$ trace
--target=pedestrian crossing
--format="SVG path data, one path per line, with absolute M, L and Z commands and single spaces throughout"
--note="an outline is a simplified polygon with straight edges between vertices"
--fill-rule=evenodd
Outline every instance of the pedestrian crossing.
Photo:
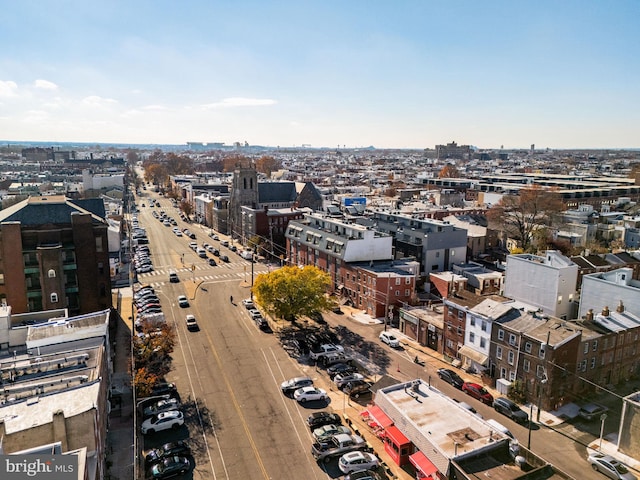
M 232 263 L 227 264 L 225 263 L 214 267 L 196 264 L 194 270 L 189 266 L 178 268 L 163 268 L 138 275 L 138 282 L 150 285 L 155 287 L 169 283 L 169 273 L 176 272 L 181 280 L 212 281 L 234 281 L 245 278 L 250 274 L 242 270 L 239 271 L 234 268 L 232 272 Z M 266 272 L 267 268 L 262 268 L 258 269 L 254 268 L 254 274 Z

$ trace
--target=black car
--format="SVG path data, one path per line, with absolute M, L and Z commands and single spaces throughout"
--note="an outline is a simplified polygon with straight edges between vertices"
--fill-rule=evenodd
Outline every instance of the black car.
M 181 456 L 170 456 L 164 458 L 159 462 L 153 465 L 150 470 L 151 477 L 155 479 L 164 479 L 187 472 L 191 467 L 189 459 Z
M 311 414 L 307 419 L 307 423 L 310 429 L 313 430 L 319 427 L 326 425 L 332 424 L 337 425 L 341 425 L 342 421 L 341 417 L 337 414 L 324 411 L 319 411 Z
M 346 384 L 342 389 L 343 392 L 353 398 L 358 398 L 361 396 L 371 394 L 371 389 L 372 383 L 361 380 L 356 380 Z
M 216 261 L 212 258 L 210 258 L 209 257 L 208 262 L 210 266 L 215 266 L 217 265 Z
M 166 382 L 157 382 L 152 388 L 150 396 L 173 395 L 172 396 L 177 394 L 177 389 L 175 384 Z
M 227 263 L 229 262 L 229 259 L 227 255 L 220 255 L 219 259 Z
M 525 424 L 528 420 L 528 414 L 519 408 L 515 403 L 508 399 L 503 397 L 499 397 L 494 400 L 493 405 L 494 409 L 498 412 L 510 418 L 515 422 Z
M 188 444 L 183 441 L 177 441 L 164 444 L 160 447 L 143 451 L 143 457 L 147 466 L 161 461 L 163 458 L 171 456 L 187 456 L 191 455 L 191 449 Z
M 372 470 L 363 470 L 355 472 L 348 474 L 345 478 L 345 480 L 382 480 L 382 477 L 376 472 Z
M 441 368 L 437 370 L 438 377 L 456 388 L 461 390 L 464 381 L 457 373 L 450 369 L 445 368 Z
M 349 364 L 345 363 L 337 363 L 327 368 L 327 373 L 332 380 L 337 374 L 346 374 L 355 372 L 357 369 L 353 366 Z

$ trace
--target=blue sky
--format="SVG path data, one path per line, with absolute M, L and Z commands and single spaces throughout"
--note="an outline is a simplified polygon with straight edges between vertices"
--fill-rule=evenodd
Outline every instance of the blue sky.
M 529 148 L 613 148 L 639 147 L 640 103 L 640 0 L 489 1 L 483 0 L 199 1 L 119 1 L 0 0 L 0 140 L 115 142 L 129 143 L 244 142 L 257 145 L 334 147 L 423 148 L 452 141 L 484 148 Z

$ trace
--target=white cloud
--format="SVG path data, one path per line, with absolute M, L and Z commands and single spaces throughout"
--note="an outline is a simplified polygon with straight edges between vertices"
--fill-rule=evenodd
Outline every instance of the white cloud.
M 37 79 L 34 84 L 35 87 L 40 89 L 47 90 L 57 90 L 59 86 L 54 83 L 47 80 L 41 79 Z
M 220 100 L 222 101 L 209 104 L 207 104 L 201 106 L 208 109 L 219 108 L 251 107 L 256 106 L 268 106 L 276 104 L 276 100 L 270 99 L 262 99 L 239 97 L 230 97 Z
M 143 107 L 144 110 L 151 111 L 165 111 L 169 109 L 165 106 L 157 104 L 153 104 L 155 105 L 148 105 Z
M 15 82 L 11 81 L 4 81 L 0 80 L 0 97 L 13 97 L 17 96 L 17 92 L 18 86 Z
M 111 104 L 117 103 L 117 101 L 113 99 L 100 97 L 100 96 L 93 95 L 91 96 L 85 97 L 82 101 L 83 104 L 90 107 L 103 107 L 107 106 Z

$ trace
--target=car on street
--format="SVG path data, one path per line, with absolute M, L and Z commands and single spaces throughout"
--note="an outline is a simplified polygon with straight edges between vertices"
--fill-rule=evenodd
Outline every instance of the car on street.
M 354 372 L 358 369 L 354 366 L 346 363 L 337 363 L 327 368 L 327 373 L 332 380 L 337 374 L 345 374 Z
M 342 346 L 333 344 L 322 344 L 312 349 L 310 355 L 311 359 L 316 360 L 320 359 L 321 357 L 333 352 L 340 353 L 344 353 L 344 349 Z
M 610 455 L 605 455 L 598 452 L 593 452 L 587 459 L 594 470 L 599 472 L 614 480 L 637 480 L 637 477 L 631 473 L 626 465 L 620 462 Z
M 344 477 L 344 480 L 382 480 L 382 477 L 376 472 L 372 470 L 360 470 L 362 471 L 353 472 L 348 475 Z
M 502 397 L 497 397 L 493 402 L 493 408 L 498 412 L 508 417 L 517 423 L 526 424 L 529 419 L 527 413 L 520 409 L 520 407 L 512 401 L 506 398 Z
M 162 399 L 150 405 L 143 410 L 143 420 L 157 414 L 165 411 L 176 410 L 180 410 L 180 402 L 175 398 L 170 398 L 166 399 Z
M 169 456 L 187 456 L 191 455 L 191 448 L 186 442 L 179 440 L 178 441 L 167 443 L 159 447 L 146 450 L 142 452 L 146 465 L 150 465 L 158 462 Z
M 458 389 L 461 389 L 464 381 L 457 373 L 450 369 L 444 368 L 438 368 L 437 373 L 438 377 Z
M 185 316 L 186 326 L 189 331 L 198 331 L 199 327 L 196 319 L 194 315 L 190 314 L 189 314 Z
M 307 424 L 312 431 L 319 427 L 330 424 L 338 425 L 342 425 L 342 420 L 339 414 L 323 411 L 318 411 L 310 414 L 307 419 Z
M 224 263 L 229 263 L 229 259 L 227 255 L 220 255 L 219 257 L 221 261 L 226 262 Z
M 300 403 L 304 403 L 308 401 L 326 401 L 328 398 L 327 392 L 323 389 L 311 386 L 306 386 L 308 387 L 303 387 L 295 391 L 293 395 L 294 399 Z
M 176 272 L 170 272 L 169 277 L 169 282 L 172 283 L 177 283 L 180 281 L 178 276 Z
M 371 387 L 372 387 L 372 383 L 362 380 L 358 380 L 347 383 L 342 389 L 343 392 L 353 398 L 359 398 L 359 397 L 372 394 Z
M 360 373 L 352 372 L 353 373 L 342 374 L 338 374 L 334 376 L 333 381 L 340 390 L 347 384 L 351 382 L 364 380 L 364 376 Z
M 181 295 L 179 296 L 178 297 L 178 303 L 181 308 L 184 308 L 189 307 L 189 302 L 186 296 L 185 295 Z
M 211 266 L 217 266 L 217 262 L 212 258 L 209 258 L 208 260 L 208 264 Z
M 590 403 L 583 406 L 579 409 L 578 414 L 581 418 L 587 421 L 591 421 L 595 419 L 600 419 L 601 415 L 607 412 L 608 408 L 602 405 L 594 403 Z
M 173 396 L 177 394 L 177 389 L 175 384 L 162 381 L 157 383 L 152 387 L 150 396 L 154 396 L 169 395 Z
M 152 434 L 161 431 L 171 429 L 176 429 L 184 424 L 184 418 L 182 412 L 178 410 L 169 410 L 171 411 L 162 412 L 149 418 L 142 422 L 141 430 L 143 434 Z
M 379 338 L 382 342 L 386 344 L 392 348 L 398 348 L 400 347 L 400 343 L 397 337 L 391 333 L 386 331 L 384 331 L 379 334 Z
M 340 425 L 329 424 L 318 428 L 313 430 L 312 434 L 316 442 L 322 443 L 332 436 L 340 434 L 353 434 L 350 428 L 346 426 Z
M 281 383 L 281 391 L 286 395 L 290 394 L 299 389 L 303 387 L 313 386 L 313 381 L 310 377 L 303 376 L 292 378 Z
M 344 454 L 340 459 L 338 463 L 340 470 L 344 473 L 349 473 L 355 471 L 377 468 L 379 465 L 379 460 L 373 453 L 359 451 L 355 451 Z
M 263 318 L 259 310 L 258 310 L 254 308 L 249 310 L 248 311 L 248 312 L 250 316 L 254 321 L 259 319 L 262 318 Z
M 155 479 L 164 479 L 183 474 L 190 470 L 191 466 L 189 459 L 182 456 L 171 456 L 163 458 L 160 462 L 153 465 L 150 470 L 151 477 Z
M 490 406 L 493 402 L 493 397 L 485 388 L 480 385 L 476 383 L 469 382 L 465 382 L 461 387 L 462 391 L 474 398 L 481 401 Z
M 242 300 L 242 303 L 245 308 L 249 310 L 250 310 L 256 307 L 252 299 L 248 298 Z

